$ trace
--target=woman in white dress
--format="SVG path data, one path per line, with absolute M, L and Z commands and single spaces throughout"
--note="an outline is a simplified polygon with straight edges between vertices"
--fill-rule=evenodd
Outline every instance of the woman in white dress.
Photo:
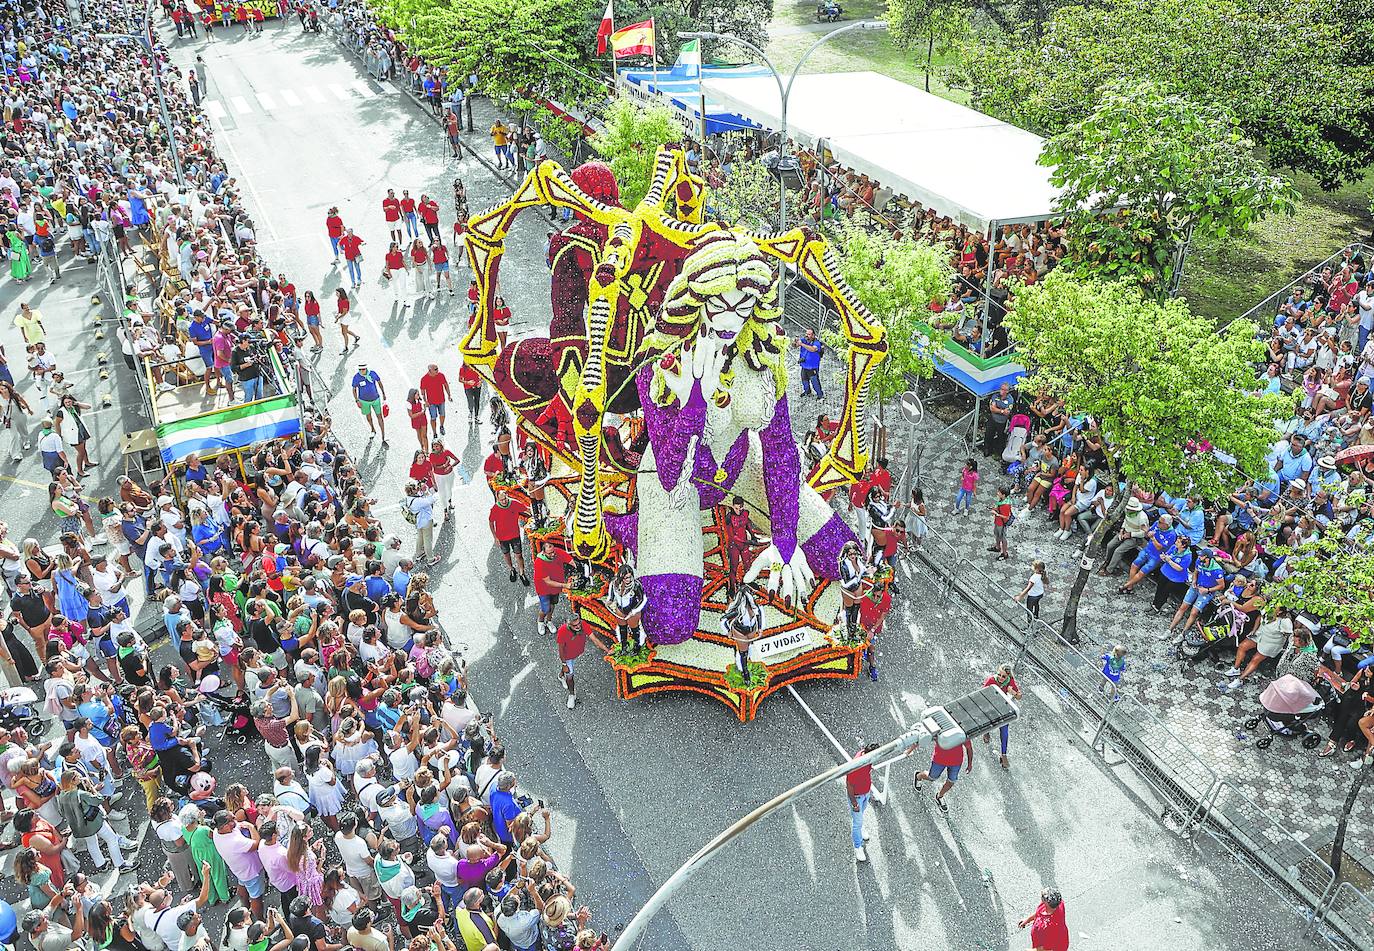
M 322 757 L 323 748 L 319 746 L 311 746 L 305 751 L 303 768 L 307 778 L 310 801 L 331 830 L 338 830 L 337 814 L 342 806 L 344 795 L 342 786 L 332 765 Z

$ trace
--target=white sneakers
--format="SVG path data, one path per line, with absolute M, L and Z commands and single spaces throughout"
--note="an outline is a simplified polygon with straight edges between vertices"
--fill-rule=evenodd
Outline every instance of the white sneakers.
M 575 694 L 569 693 L 566 706 L 569 710 L 574 709 L 576 702 L 576 698 Z
M 1069 530 L 1060 530 L 1055 533 L 1056 538 L 1062 541 L 1068 541 L 1072 536 L 1072 532 Z
M 864 848 L 861 846 L 855 848 L 855 858 L 856 862 L 861 863 L 867 862 L 867 856 Z

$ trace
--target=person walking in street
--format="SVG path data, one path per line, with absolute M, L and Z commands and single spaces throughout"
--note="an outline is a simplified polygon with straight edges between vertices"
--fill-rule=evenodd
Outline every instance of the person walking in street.
M 482 380 L 479 374 L 470 366 L 465 363 L 459 370 L 459 380 L 464 392 L 468 413 L 469 426 L 474 427 L 480 425 L 480 415 L 482 399 Z
M 452 157 L 456 159 L 462 159 L 462 147 L 460 134 L 461 126 L 458 115 L 455 109 L 449 109 L 446 114 L 445 121 L 446 133 L 451 150 Z
M 343 222 L 337 207 L 330 207 L 327 212 L 325 222 L 326 230 L 331 246 L 333 257 L 333 265 L 337 266 L 339 260 L 340 242 L 345 233 Z
M 366 242 L 355 234 L 352 228 L 348 228 L 338 243 L 339 248 L 343 253 L 350 282 L 354 290 L 360 289 L 362 285 L 362 259 L 361 248 Z
M 446 377 L 439 369 L 437 364 L 431 363 L 419 382 L 419 388 L 426 402 L 431 423 L 435 425 L 439 435 L 445 435 L 446 406 L 451 397 L 451 391 Z
M 435 280 L 434 295 L 437 299 L 440 284 L 447 286 L 451 298 L 456 295 L 450 271 L 449 251 L 442 241 L 434 241 L 430 248 L 430 254 L 433 267 Z
M 498 118 L 496 122 L 491 128 L 489 133 L 493 141 L 497 169 L 514 168 L 514 163 L 511 158 L 509 143 L 511 133 L 509 128 Z
M 410 273 L 406 256 L 396 241 L 392 240 L 384 257 L 384 267 L 383 274 L 387 279 L 393 291 L 393 303 L 399 303 L 402 311 L 412 303 L 407 287 L 408 280 Z
M 526 587 L 531 584 L 527 573 L 522 550 L 519 519 L 524 510 L 524 505 L 513 500 L 504 489 L 499 489 L 489 515 L 489 526 L 509 573 L 509 582 L 515 582 L 518 578 Z
M 423 241 L 416 237 L 409 249 L 409 262 L 413 269 L 413 276 L 416 299 L 432 298 L 434 295 L 430 285 L 430 271 L 428 251 Z
M 799 358 L 803 395 L 810 395 L 813 388 L 815 399 L 823 399 L 823 393 L 819 377 L 819 371 L 823 349 L 823 344 L 817 337 L 815 329 L 809 327 L 805 330 L 804 337 L 795 342 L 800 351 Z
M 567 692 L 567 709 L 573 709 L 576 704 L 575 681 L 574 676 L 575 662 L 585 651 L 587 640 L 580 615 L 574 611 L 569 614 L 568 620 L 558 627 L 555 636 L 560 662 L 560 677 Z
M 203 95 L 208 90 L 207 71 L 202 55 L 198 54 L 194 58 L 193 68 L 196 74 L 198 85 Z
M 194 69 L 187 71 L 187 81 L 193 104 L 197 109 L 200 105 L 201 97 L 201 91 L 198 79 Z
M 400 201 L 400 210 L 404 221 L 406 238 L 415 238 L 419 236 L 418 219 L 416 211 L 416 200 L 409 195 L 408 189 L 403 189 Z
M 553 613 L 561 597 L 562 592 L 567 588 L 566 567 L 573 559 L 567 551 L 555 545 L 552 539 L 545 538 L 534 552 L 532 560 L 533 589 L 538 599 L 538 630 L 541 635 L 554 633 Z
M 424 401 L 418 388 L 411 388 L 406 397 L 407 414 L 420 447 L 421 452 L 427 455 L 429 451 L 429 422 Z
M 320 304 L 313 291 L 306 290 L 303 297 L 302 308 L 307 329 L 313 340 L 312 350 L 317 354 L 323 350 L 323 341 L 321 327 L 321 309 Z
M 962 770 L 972 771 L 973 748 L 971 740 L 966 740 L 963 744 L 953 749 L 946 750 L 937 743 L 934 748 L 931 765 L 928 770 L 917 773 L 914 782 L 915 788 L 919 791 L 921 782 L 943 779 L 943 784 L 934 797 L 935 804 L 942 814 L 948 814 L 948 806 L 943 800 L 953 788 Z
M 1070 944 L 1070 936 L 1066 921 L 1066 908 L 1060 893 L 1055 887 L 1047 887 L 1042 891 L 1040 903 L 1030 915 L 1018 922 L 1018 929 L 1030 928 L 1031 951 L 1068 951 Z
M 427 239 L 431 242 L 438 242 L 442 237 L 439 225 L 439 205 L 437 201 L 431 198 L 426 194 L 422 194 L 417 209 L 421 222 L 425 229 Z
M 9 456 L 15 464 L 23 459 L 22 453 L 31 449 L 31 439 L 28 417 L 34 413 L 30 405 L 11 383 L 0 380 L 0 426 L 8 436 Z
M 405 241 L 401 220 L 402 214 L 400 200 L 395 196 L 394 189 L 389 188 L 381 203 L 383 214 L 389 230 L 389 240 L 401 244 Z
M 380 430 L 383 446 L 389 446 L 385 432 L 385 421 L 384 402 L 386 398 L 384 385 L 376 371 L 369 370 L 366 362 L 359 362 L 357 370 L 352 380 L 351 385 L 356 404 L 368 423 L 370 431 L 375 434 Z M 373 422 L 374 416 L 376 420 L 375 427 Z
M 460 458 L 447 448 L 441 435 L 433 439 L 428 459 L 438 494 L 442 521 L 446 521 L 453 514 L 453 488 L 456 474 L 463 468 Z M 464 478 L 466 483 L 467 477 L 465 473 Z
M 996 686 L 1013 700 L 1017 701 L 1021 700 L 1021 692 L 1013 674 L 1011 666 L 1005 663 L 998 666 L 994 673 L 985 679 L 983 686 Z M 1003 724 L 1000 729 L 1000 763 L 1004 769 L 1009 769 L 1009 741 L 1010 729 L 1009 724 Z M 985 746 L 991 743 L 991 734 L 986 732 L 983 737 Z
M 353 342 L 352 346 L 357 346 L 360 342 L 360 337 L 349 329 L 349 322 L 350 302 L 347 290 L 340 286 L 336 291 L 336 310 L 335 319 L 343 341 L 343 347 L 339 353 L 346 354 L 350 351 L 349 339 L 352 338 Z
M 854 770 L 845 776 L 846 790 L 851 812 L 851 830 L 856 862 L 862 863 L 868 861 L 864 844 L 872 836 L 864 827 L 866 810 L 870 800 L 872 784 L 872 764 Z M 872 743 L 862 746 L 855 755 L 855 759 L 877 750 L 879 744 Z
M 1013 601 L 1024 602 L 1031 618 L 1039 619 L 1039 606 L 1046 589 L 1047 574 L 1044 562 L 1038 559 L 1031 562 L 1031 573 L 1023 589 L 1014 596 Z
M 967 516 L 971 511 L 977 487 L 980 477 L 976 460 L 970 457 L 966 461 L 960 473 L 960 484 L 956 494 L 954 514 Z

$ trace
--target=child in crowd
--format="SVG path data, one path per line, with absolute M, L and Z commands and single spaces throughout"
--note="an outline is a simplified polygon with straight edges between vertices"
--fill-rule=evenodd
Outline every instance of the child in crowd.
M 1110 653 L 1102 655 L 1103 664 L 1102 673 L 1105 679 L 1099 686 L 1099 693 L 1105 690 L 1110 682 L 1110 700 L 1119 702 L 1120 696 L 1120 685 L 1127 665 L 1126 656 L 1127 650 L 1124 645 L 1116 644 Z
M 960 485 L 957 493 L 954 514 L 962 514 L 966 516 L 971 513 L 976 488 L 980 477 L 976 460 L 971 457 L 966 460 L 961 472 Z
M 1009 501 L 1009 488 L 1002 486 L 997 489 L 997 501 L 993 507 L 993 531 L 994 543 L 987 551 L 996 553 L 998 560 L 1004 560 L 1009 558 L 1009 551 L 1007 531 L 1013 519 L 1012 507 Z

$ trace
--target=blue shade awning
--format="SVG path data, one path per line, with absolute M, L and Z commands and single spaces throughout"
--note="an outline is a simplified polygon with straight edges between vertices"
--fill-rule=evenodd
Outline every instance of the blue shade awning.
M 694 131 L 699 128 L 702 110 L 702 77 L 708 84 L 714 79 L 771 77 L 768 70 L 760 66 L 720 67 L 677 64 L 670 69 L 651 70 L 637 69 L 622 69 L 619 73 L 620 82 L 637 98 L 660 101 L 678 113 L 684 123 Z M 710 94 L 708 89 L 705 104 L 706 133 L 710 135 L 739 130 L 760 128 L 759 124 L 725 107 Z

